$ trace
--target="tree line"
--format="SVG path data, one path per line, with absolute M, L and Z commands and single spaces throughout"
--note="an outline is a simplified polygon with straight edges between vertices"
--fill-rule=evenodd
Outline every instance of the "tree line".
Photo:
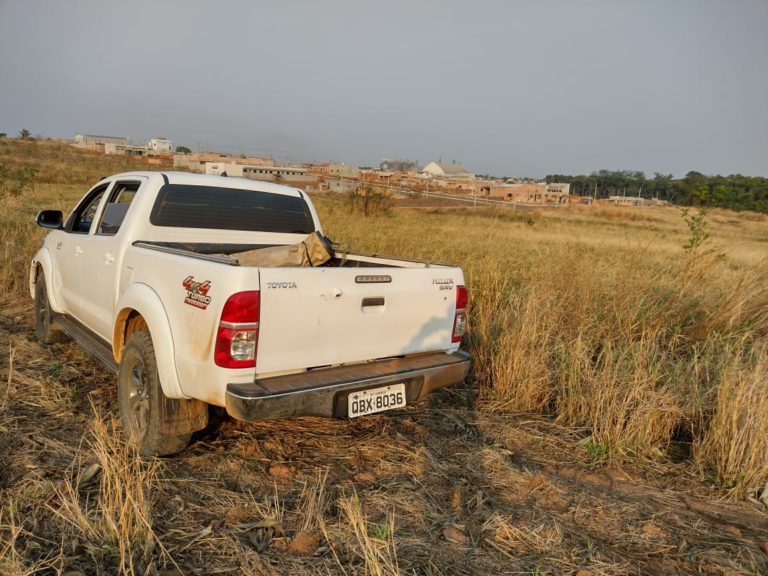
M 663 200 L 680 205 L 704 205 L 739 210 L 749 210 L 768 213 L 768 178 L 737 175 L 723 176 L 719 175 L 711 176 L 690 170 L 683 178 L 675 179 L 672 174 L 654 173 L 654 178 L 647 178 L 642 171 L 620 170 L 600 170 L 587 175 L 567 175 L 557 174 L 547 175 L 545 179 L 547 183 L 562 182 L 571 184 L 571 194 L 601 198 L 612 196 L 629 196 Z

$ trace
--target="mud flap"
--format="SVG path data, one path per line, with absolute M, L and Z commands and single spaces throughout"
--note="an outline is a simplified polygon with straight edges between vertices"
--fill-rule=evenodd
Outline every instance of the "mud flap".
M 163 434 L 176 435 L 189 434 L 206 427 L 208 423 L 208 405 L 200 400 L 172 399 L 167 397 L 161 392 L 162 399 L 160 415 L 161 421 L 160 430 Z

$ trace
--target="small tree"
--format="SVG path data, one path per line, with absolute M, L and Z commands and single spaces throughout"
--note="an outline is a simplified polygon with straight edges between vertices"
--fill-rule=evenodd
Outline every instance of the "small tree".
M 689 230 L 690 235 L 682 247 L 688 253 L 692 260 L 705 255 L 716 253 L 715 247 L 708 247 L 710 236 L 707 218 L 711 210 L 711 205 L 716 205 L 723 195 L 725 187 L 720 187 L 712 192 L 706 187 L 701 187 L 693 193 L 692 198 L 698 206 L 695 213 L 691 212 L 691 207 L 681 208 L 681 215 Z M 718 255 L 724 258 L 724 253 Z
M 177 146 L 175 150 L 176 153 L 184 154 L 188 154 L 191 153 L 191 149 L 185 146 Z
M 30 186 L 34 192 L 34 178 L 39 171 L 37 167 L 29 166 L 23 167 L 17 171 L 13 171 L 10 167 L 0 164 L 0 198 L 7 196 L 20 196 L 24 190 Z
M 19 135 L 20 139 L 25 140 L 29 140 L 31 137 L 31 132 L 27 129 L 24 129 L 20 130 Z
M 19 185 L 21 191 L 28 187 L 32 188 L 33 193 L 35 192 L 35 188 L 34 181 L 35 177 L 39 171 L 39 169 L 35 167 L 31 166 L 24 166 L 19 172 L 17 178 Z
M 390 214 L 392 206 L 392 200 L 387 194 L 376 191 L 369 185 L 366 185 L 349 191 L 346 198 L 348 209 L 350 213 L 360 210 L 366 216 L 385 214 Z
M 691 254 L 695 254 L 704 243 L 709 239 L 710 235 L 707 231 L 707 218 L 709 211 L 709 207 L 700 207 L 696 213 L 691 213 L 689 207 L 681 208 L 681 215 L 689 230 L 690 234 L 687 240 L 683 245 L 684 250 Z

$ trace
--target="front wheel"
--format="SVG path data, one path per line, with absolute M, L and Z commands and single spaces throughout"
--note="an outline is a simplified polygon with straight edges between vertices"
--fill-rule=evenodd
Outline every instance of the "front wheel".
M 128 340 L 124 349 L 118 372 L 118 400 L 121 423 L 128 437 L 136 446 L 142 456 L 169 455 L 182 451 L 188 444 L 192 434 L 172 435 L 161 432 L 161 404 L 165 400 L 159 378 L 156 359 L 150 334 L 144 330 L 132 334 Z

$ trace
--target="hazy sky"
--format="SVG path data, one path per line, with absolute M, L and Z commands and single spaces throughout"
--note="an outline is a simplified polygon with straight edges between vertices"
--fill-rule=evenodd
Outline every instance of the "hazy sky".
M 140 143 L 154 136 L 168 136 L 176 144 L 235 152 L 273 154 L 278 160 L 343 162 L 375 166 L 384 158 L 460 161 L 472 172 L 537 177 L 550 173 L 585 173 L 602 168 L 670 172 L 680 177 L 691 169 L 707 173 L 768 175 L 768 0 L 583 0 L 449 1 L 445 0 L 119 1 L 0 0 L 0 132 L 15 134 L 23 128 L 45 136 L 73 138 L 77 132 L 127 136 Z

